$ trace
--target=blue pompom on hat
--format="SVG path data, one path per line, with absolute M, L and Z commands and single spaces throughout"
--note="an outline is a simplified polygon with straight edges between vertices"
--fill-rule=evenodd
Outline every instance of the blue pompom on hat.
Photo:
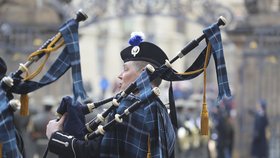
M 139 44 L 143 41 L 145 37 L 144 33 L 140 32 L 132 32 L 131 34 L 131 38 L 129 40 L 129 44 L 133 46 L 139 46 Z
M 168 60 L 168 58 L 164 51 L 161 48 L 154 44 L 149 42 L 144 42 L 144 34 L 141 32 L 133 32 L 129 41 L 130 46 L 129 46 L 122 50 L 120 54 L 122 59 L 124 62 L 133 61 L 146 61 L 151 63 L 158 67 L 164 64 L 166 59 Z

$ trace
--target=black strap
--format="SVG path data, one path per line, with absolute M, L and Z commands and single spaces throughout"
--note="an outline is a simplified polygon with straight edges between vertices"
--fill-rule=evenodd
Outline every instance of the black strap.
M 48 145 L 47 148 L 46 148 L 44 153 L 43 158 L 46 158 L 49 150 Z
M 22 137 L 17 129 L 16 128 L 15 133 L 16 139 L 18 148 L 23 157 L 24 158 L 25 158 L 25 152 L 24 143 Z
M 172 81 L 170 81 L 169 94 L 169 101 L 170 115 L 169 113 L 171 120 L 171 121 L 175 129 L 179 128 L 178 127 L 177 120 L 176 110 L 174 98 L 173 91 Z

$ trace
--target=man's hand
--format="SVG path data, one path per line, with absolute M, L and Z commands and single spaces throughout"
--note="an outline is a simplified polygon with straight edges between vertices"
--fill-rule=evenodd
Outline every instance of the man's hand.
M 50 139 L 52 134 L 57 131 L 61 131 L 62 130 L 64 121 L 66 117 L 67 113 L 65 113 L 60 119 L 58 122 L 56 119 L 52 120 L 51 119 L 47 125 L 46 131 L 46 135 L 48 138 L 49 139 Z

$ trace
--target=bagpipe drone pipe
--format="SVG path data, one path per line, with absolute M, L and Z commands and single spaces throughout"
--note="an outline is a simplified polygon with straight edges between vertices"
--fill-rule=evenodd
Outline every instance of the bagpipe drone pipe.
M 78 39 L 78 23 L 87 19 L 87 15 L 80 10 L 76 13 L 76 19 L 72 19 L 68 21 L 59 28 L 59 32 L 54 36 L 48 40 L 37 50 L 29 55 L 28 60 L 26 63 L 20 65 L 17 71 L 2 79 L 1 86 L 4 91 L 23 95 L 34 91 L 42 87 L 52 83 L 57 80 L 70 68 L 72 68 L 72 77 L 75 83 L 73 83 L 73 89 L 75 100 L 79 97 L 83 99 L 87 98 L 85 91 L 82 84 L 82 80 L 80 64 L 79 42 Z M 64 45 L 66 46 L 51 66 L 44 76 L 38 81 L 32 81 L 33 78 L 40 73 L 44 66 L 51 53 L 63 46 Z M 31 74 L 30 73 L 28 68 L 37 61 L 45 55 L 45 59 L 37 69 L 36 71 Z M 22 112 L 22 110 L 28 110 L 28 108 L 22 107 L 20 112 L 27 116 L 27 112 Z M 26 73 L 26 77 L 21 77 L 21 73 Z
M 59 32 L 54 36 L 48 40 L 37 50 L 29 55 L 28 60 L 26 63 L 20 65 L 17 71 L 6 76 L 1 76 L 0 97 L 0 116 L 1 114 L 0 122 L 0 152 L 3 157 L 22 157 L 17 146 L 15 133 L 16 129 L 13 123 L 13 110 L 16 110 L 20 105 L 20 114 L 24 116 L 28 114 L 28 99 L 27 94 L 52 83 L 57 80 L 70 68 L 72 68 L 73 87 L 74 97 L 76 100 L 79 96 L 82 99 L 86 99 L 86 94 L 83 87 L 81 74 L 78 35 L 78 28 L 79 22 L 86 20 L 88 16 L 80 9 L 76 14 L 76 19 L 71 19 L 65 23 L 59 28 Z M 57 50 L 64 45 L 66 45 L 58 57 L 39 81 L 32 81 L 33 78 L 40 73 L 48 58 L 52 52 Z M 45 56 L 45 58 L 37 70 L 30 74 L 28 68 L 34 63 L 38 61 Z M 10 102 L 13 98 L 13 94 L 21 94 L 21 102 Z M 26 77 L 21 77 L 22 73 L 26 73 Z
M 61 116 L 67 111 L 67 117 L 72 119 L 66 119 L 64 126 L 64 131 L 82 140 L 92 139 L 102 134 L 112 126 L 130 113 L 136 110 L 141 104 L 145 103 L 145 99 L 139 101 L 132 104 L 131 107 L 127 108 L 123 114 L 116 115 L 115 118 L 103 126 L 100 125 L 111 112 L 118 107 L 122 100 L 127 97 L 133 92 L 141 88 L 143 74 L 148 74 L 148 79 L 150 83 L 157 78 L 172 82 L 173 81 L 180 81 L 193 79 L 198 76 L 204 71 L 204 85 L 203 106 L 201 114 L 201 135 L 208 135 L 208 115 L 206 103 L 206 71 L 211 55 L 213 55 L 215 60 L 219 93 L 218 96 L 218 100 L 222 99 L 225 96 L 230 97 L 231 95 L 229 87 L 223 52 L 221 36 L 219 26 L 222 26 L 226 24 L 226 20 L 221 16 L 216 23 L 203 30 L 203 34 L 198 38 L 193 40 L 184 47 L 177 56 L 170 61 L 166 60 L 165 64 L 157 68 L 147 64 L 146 70 L 125 90 L 119 93 L 114 97 L 105 100 L 104 103 L 112 101 L 112 105 L 106 110 L 87 123 L 85 121 L 84 115 L 88 113 L 97 106 L 92 103 L 84 104 L 80 103 L 73 105 L 72 104 L 71 98 L 64 98 L 60 106 L 57 111 Z M 179 73 L 172 68 L 171 64 L 178 59 L 183 57 L 196 47 L 198 46 L 203 39 L 206 39 L 206 46 L 191 66 L 183 73 Z M 170 102 L 170 115 L 171 121 L 174 114 L 176 118 L 175 104 L 173 107 Z M 76 107 L 80 110 L 72 110 Z M 66 104 L 65 99 L 69 100 Z M 154 97 L 158 95 L 150 95 Z M 154 92 L 151 89 L 151 94 Z M 98 104 L 99 107 L 101 104 Z

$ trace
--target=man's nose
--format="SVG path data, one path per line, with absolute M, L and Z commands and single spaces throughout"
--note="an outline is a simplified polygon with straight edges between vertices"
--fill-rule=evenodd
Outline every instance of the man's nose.
M 121 72 L 118 76 L 119 79 L 122 80 L 122 74 Z

